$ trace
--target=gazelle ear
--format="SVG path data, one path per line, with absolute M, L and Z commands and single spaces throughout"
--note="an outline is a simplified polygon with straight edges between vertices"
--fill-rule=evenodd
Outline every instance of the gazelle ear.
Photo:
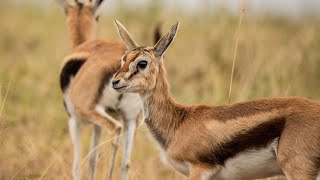
M 177 22 L 166 35 L 165 35 L 158 41 L 154 47 L 154 51 L 156 56 L 160 57 L 164 54 L 166 50 L 172 42 L 175 36 L 179 26 L 179 22 Z
M 139 45 L 135 42 L 131 36 L 125 28 L 119 21 L 115 20 L 115 23 L 117 27 L 119 34 L 124 43 L 129 50 L 139 47 Z

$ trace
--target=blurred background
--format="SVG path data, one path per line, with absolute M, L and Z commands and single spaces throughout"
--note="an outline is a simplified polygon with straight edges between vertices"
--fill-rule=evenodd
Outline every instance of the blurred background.
M 179 102 L 190 103 L 202 103 L 219 105 L 228 103 L 228 93 L 237 28 L 242 8 L 246 8 L 238 36 L 239 37 L 231 102 L 278 96 L 303 96 L 313 99 L 320 99 L 320 1 L 316 0 L 272 0 L 266 1 L 192 0 L 107 0 L 97 30 L 97 38 L 119 40 L 113 22 L 114 18 L 121 21 L 141 45 L 152 45 L 153 31 L 158 23 L 162 21 L 162 28 L 165 33 L 178 19 L 181 24 L 178 34 L 173 44 L 166 54 L 165 61 L 172 94 Z M 66 28 L 64 14 L 53 1 L 27 0 L 1 0 L 0 5 L 0 179 L 71 179 L 72 147 L 67 128 L 67 117 L 62 104 L 62 98 L 58 82 L 61 62 L 70 50 L 70 42 Z M 130 172 L 130 179 L 187 179 L 160 162 L 160 157 L 152 139 L 148 137 L 148 130 L 143 125 L 137 132 Z M 99 150 L 97 179 L 106 178 L 111 143 L 106 143 Z M 88 152 L 91 127 L 85 125 L 82 129 L 82 159 Z M 88 164 L 86 160 L 81 166 L 83 180 L 87 178 Z M 120 153 L 118 153 L 114 179 L 119 179 Z M 109 137 L 105 132 L 101 142 L 108 141 Z

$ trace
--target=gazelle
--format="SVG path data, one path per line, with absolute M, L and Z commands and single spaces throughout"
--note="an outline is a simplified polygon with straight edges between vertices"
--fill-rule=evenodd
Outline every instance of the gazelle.
M 315 179 L 319 176 L 320 164 L 320 104 L 308 99 L 297 97 L 263 99 L 222 106 L 196 105 L 183 105 L 174 101 L 169 92 L 163 60 L 163 55 L 175 37 L 179 24 L 174 25 L 170 31 L 160 39 L 154 47 L 140 47 L 132 38 L 122 24 L 115 21 L 121 38 L 129 49 L 123 57 L 121 68 L 115 75 L 112 82 L 114 88 L 120 93 L 139 93 L 143 102 L 145 121 L 151 133 L 159 144 L 167 161 L 177 170 L 193 179 L 209 178 L 218 179 L 255 179 L 284 174 L 289 179 L 304 180 Z
M 123 150 L 121 168 L 121 179 L 125 180 L 128 172 L 135 131 L 137 124 L 143 117 L 142 106 L 142 102 L 138 94 L 130 93 L 125 94 L 117 92 L 112 88 L 111 81 L 112 76 L 120 67 L 120 59 L 127 49 L 125 45 L 121 42 L 116 41 L 94 40 L 90 40 L 94 31 L 95 25 L 98 18 L 98 12 L 103 2 L 103 0 L 68 0 L 56 0 L 64 10 L 67 17 L 67 22 L 73 46 L 72 52 L 65 58 L 60 76 L 60 82 L 63 93 L 64 104 L 69 115 L 69 129 L 74 147 L 73 168 L 73 176 L 76 180 L 80 179 L 80 126 L 81 122 L 88 122 L 93 125 L 93 129 L 90 149 L 89 162 L 89 179 L 94 179 L 97 156 L 97 152 L 96 148 L 99 142 L 101 131 L 101 127 L 107 129 L 113 136 L 113 140 L 108 179 L 111 179 L 121 131 L 123 125 L 110 114 L 121 116 L 124 120 L 124 137 L 123 141 L 124 145 Z

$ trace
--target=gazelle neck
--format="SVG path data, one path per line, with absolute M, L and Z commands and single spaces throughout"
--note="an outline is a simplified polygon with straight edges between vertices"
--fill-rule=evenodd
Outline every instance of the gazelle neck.
M 181 105 L 177 104 L 171 96 L 170 96 L 168 83 L 165 76 L 166 75 L 165 70 L 162 63 L 159 68 L 159 70 L 155 87 L 144 94 L 141 94 L 144 105 L 145 121 L 151 133 L 154 137 L 165 150 L 171 142 L 174 135 L 175 129 L 179 127 L 181 123 L 184 119 L 184 117 L 187 111 L 187 108 Z

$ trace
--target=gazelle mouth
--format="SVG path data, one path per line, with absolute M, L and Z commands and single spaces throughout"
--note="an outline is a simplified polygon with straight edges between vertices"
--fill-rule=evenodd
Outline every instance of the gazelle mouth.
M 129 87 L 127 86 L 123 86 L 119 87 L 112 87 L 117 90 L 122 89 L 126 87 Z

